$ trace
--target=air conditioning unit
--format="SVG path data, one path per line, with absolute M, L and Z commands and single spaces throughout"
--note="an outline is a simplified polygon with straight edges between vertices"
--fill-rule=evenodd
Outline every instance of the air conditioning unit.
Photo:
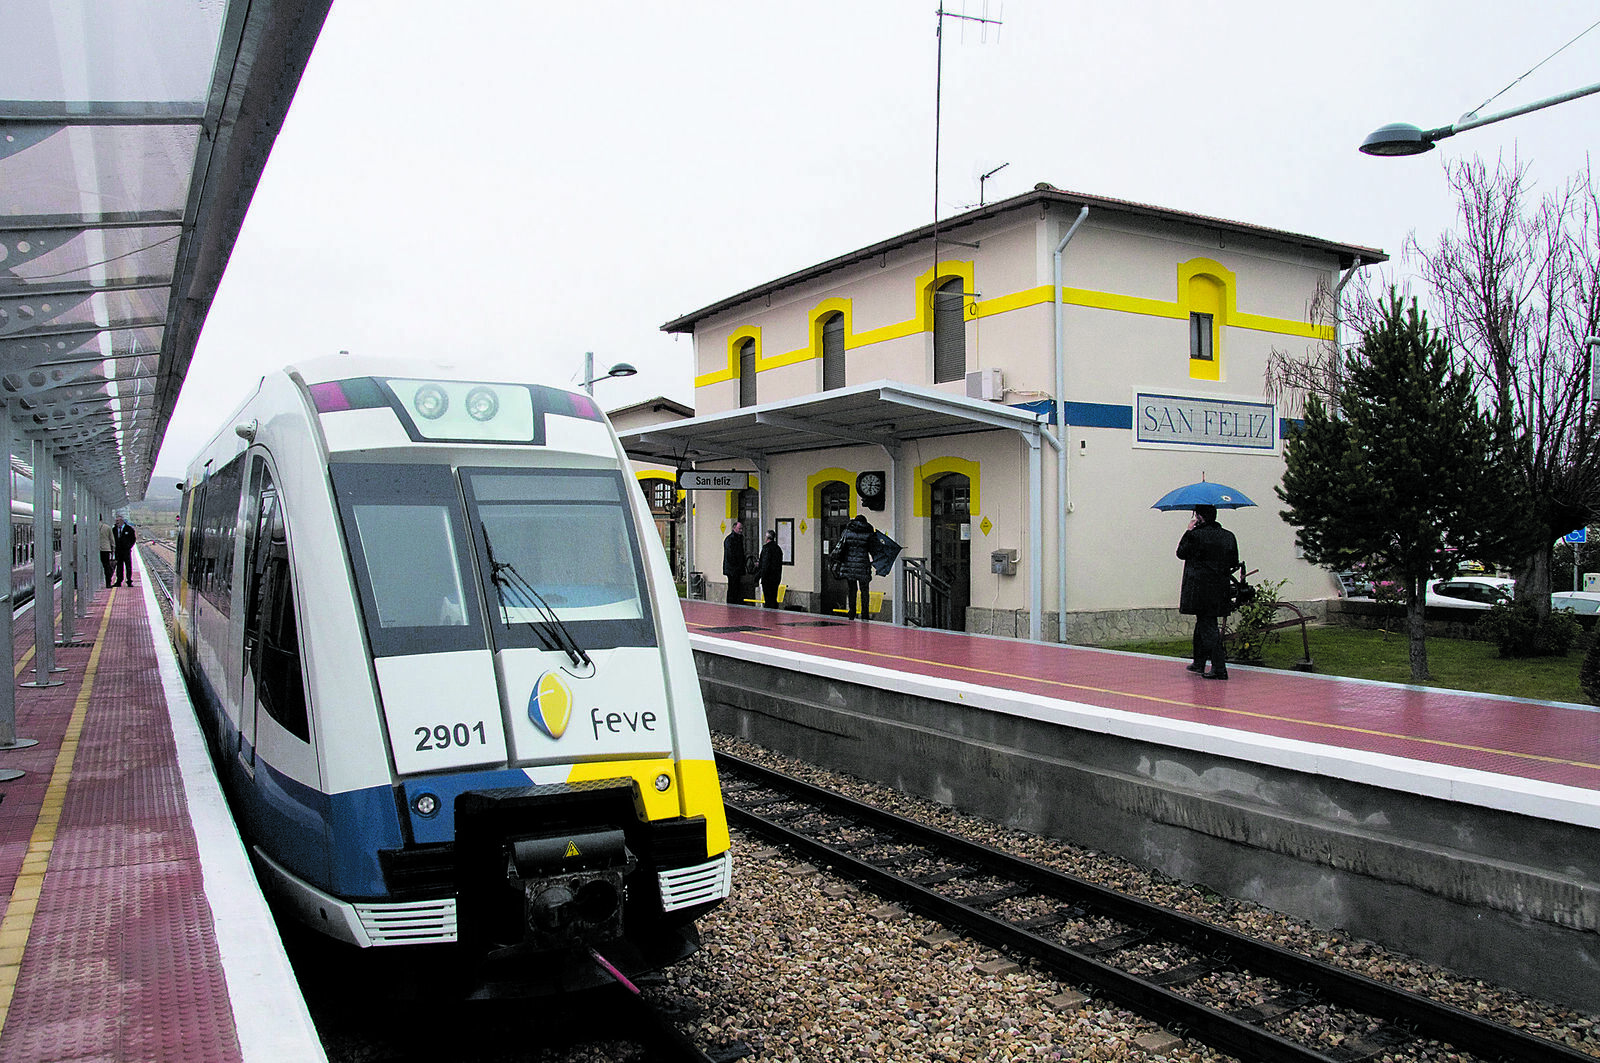
M 991 401 L 1000 401 L 1004 393 L 1001 370 L 997 368 L 989 368 L 966 373 L 966 397 Z

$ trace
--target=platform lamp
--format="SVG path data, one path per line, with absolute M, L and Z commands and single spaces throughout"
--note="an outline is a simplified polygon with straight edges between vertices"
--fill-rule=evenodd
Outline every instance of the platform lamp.
M 637 374 L 637 369 L 629 363 L 620 362 L 610 367 L 602 376 L 596 377 L 594 373 L 594 357 L 593 352 L 585 352 L 585 359 L 582 385 L 591 397 L 594 393 L 593 384 L 600 380 L 616 377 L 627 377 Z
M 1433 149 L 1437 141 L 1467 130 L 1486 125 L 1600 92 L 1600 84 L 1594 84 L 1529 104 L 1491 115 L 1480 117 L 1475 112 L 1469 112 L 1451 125 L 1428 130 L 1406 123 L 1395 123 L 1384 126 L 1369 134 L 1358 149 L 1363 153 L 1376 156 L 1401 156 L 1421 154 Z

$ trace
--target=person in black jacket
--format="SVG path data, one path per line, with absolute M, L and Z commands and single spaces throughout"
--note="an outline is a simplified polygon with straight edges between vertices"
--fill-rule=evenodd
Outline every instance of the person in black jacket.
M 858 514 L 848 522 L 835 547 L 841 555 L 839 562 L 839 576 L 846 581 L 848 592 L 847 618 L 868 620 L 870 598 L 868 589 L 873 572 L 871 552 L 875 529 L 863 514 Z M 858 593 L 860 605 L 857 609 Z
M 1231 573 L 1240 563 L 1235 535 L 1217 523 L 1215 507 L 1203 504 L 1194 506 L 1195 516 L 1178 544 L 1176 555 L 1185 562 L 1180 595 L 1179 613 L 1196 616 L 1193 640 L 1193 661 L 1186 669 L 1210 679 L 1224 680 L 1228 678 L 1220 621 L 1232 608 Z M 1209 661 L 1212 671 L 1204 670 Z
M 137 536 L 133 527 L 118 515 L 113 530 L 113 539 L 115 554 L 115 571 L 114 586 L 121 586 L 126 582 L 130 587 L 133 583 L 131 564 L 131 555 Z
M 727 580 L 727 604 L 741 604 L 745 597 L 746 554 L 741 521 L 736 520 L 724 542 L 723 573 Z
M 777 535 L 775 531 L 768 531 L 758 559 L 757 576 L 762 588 L 764 608 L 778 608 L 777 593 L 782 574 L 783 560 L 782 548 L 777 544 Z

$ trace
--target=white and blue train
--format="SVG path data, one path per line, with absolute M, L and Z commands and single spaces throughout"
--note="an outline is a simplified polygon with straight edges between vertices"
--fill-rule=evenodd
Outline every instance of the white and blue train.
M 695 920 L 727 896 L 732 875 L 729 837 L 698 680 L 671 574 L 648 510 L 608 421 L 586 395 L 537 385 L 466 380 L 449 370 L 339 356 L 269 374 L 189 467 L 182 489 L 175 641 L 236 817 L 267 894 L 325 936 L 365 949 L 404 945 L 430 967 L 447 956 L 478 994 L 509 983 L 553 991 L 602 981 L 597 958 L 630 973 L 680 960 L 697 946 Z

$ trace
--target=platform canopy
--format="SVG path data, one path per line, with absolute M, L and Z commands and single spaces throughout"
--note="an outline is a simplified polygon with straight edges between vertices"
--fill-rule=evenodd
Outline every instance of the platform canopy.
M 962 397 L 928 388 L 883 380 L 792 399 L 678 421 L 669 421 L 618 433 L 625 450 L 632 459 L 681 468 L 703 460 L 740 459 L 764 462 L 769 455 L 860 444 L 880 445 L 893 453 L 901 443 L 945 435 L 1002 430 L 1017 431 L 1037 446 L 1044 418 L 1030 410 Z
M 332 1 L 326 0 L 4 0 L 0 8 L 0 256 L 0 401 L 24 438 L 43 439 L 51 454 L 109 507 L 142 498 L 200 333 L 263 168 Z

